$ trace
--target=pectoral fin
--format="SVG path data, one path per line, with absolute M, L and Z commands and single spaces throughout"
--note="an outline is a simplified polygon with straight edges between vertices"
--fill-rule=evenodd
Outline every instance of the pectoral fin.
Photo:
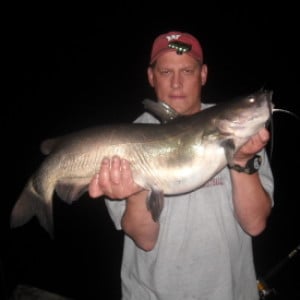
M 153 220 L 156 222 L 158 221 L 164 205 L 164 195 L 163 191 L 159 190 L 151 190 L 151 191 L 148 196 L 147 201 L 147 207 L 150 212 L 151 212 Z
M 228 139 L 228 140 L 222 142 L 222 147 L 224 148 L 225 152 L 226 159 L 228 164 L 231 165 L 233 164 L 233 157 L 235 149 L 235 145 L 232 139 Z

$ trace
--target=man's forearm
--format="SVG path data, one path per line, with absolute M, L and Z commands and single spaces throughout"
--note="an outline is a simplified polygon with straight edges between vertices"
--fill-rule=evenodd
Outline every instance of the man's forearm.
M 261 183 L 258 172 L 250 175 L 245 173 L 241 173 L 231 170 L 231 175 L 233 194 L 233 199 L 235 211 L 236 216 L 240 224 L 244 230 L 248 233 L 253 236 L 260 234 L 265 228 L 267 219 L 271 211 L 272 203 L 270 195 L 266 192 Z
M 154 221 L 150 212 L 147 207 L 146 201 L 148 193 L 148 191 L 143 191 L 129 197 L 126 201 L 126 208 L 122 220 L 122 227 L 125 233 L 133 239 L 137 245 L 137 246 L 146 251 L 149 251 L 153 249 L 156 243 L 158 237 L 159 229 L 159 223 Z

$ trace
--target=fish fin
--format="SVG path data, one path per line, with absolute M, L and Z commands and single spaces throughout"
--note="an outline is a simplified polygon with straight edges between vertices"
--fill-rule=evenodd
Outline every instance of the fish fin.
M 60 199 L 69 204 L 79 199 L 88 189 L 88 186 L 86 178 L 81 180 L 77 178 L 73 180 L 59 180 L 56 185 L 55 190 Z
M 43 154 L 46 155 L 50 154 L 52 151 L 58 140 L 58 138 L 54 138 L 52 139 L 47 139 L 43 141 L 40 145 L 40 149 Z
M 224 141 L 223 140 L 222 144 L 221 144 L 225 151 L 225 153 L 226 159 L 228 164 L 231 165 L 233 164 L 233 160 L 234 152 L 235 148 L 236 148 L 233 140 L 232 139 L 228 139 Z
M 164 196 L 163 191 L 159 190 L 151 190 L 151 191 L 148 196 L 147 201 L 147 207 L 150 212 L 151 212 L 153 220 L 156 222 L 158 221 L 164 205 Z
M 152 114 L 153 114 L 160 119 L 162 123 L 166 123 L 180 116 L 175 110 L 166 103 L 162 101 L 154 101 L 149 99 L 145 99 L 144 101 L 143 99 L 144 108 L 150 112 Z
M 47 206 L 41 198 L 35 191 L 32 185 L 32 181 L 30 180 L 23 190 L 20 196 L 14 206 L 11 213 L 10 220 L 10 227 L 14 228 L 22 226 L 30 220 L 35 216 L 36 216 L 40 224 L 49 234 L 53 239 L 53 234 L 54 230 L 53 227 L 52 206 L 52 202 L 49 202 Z

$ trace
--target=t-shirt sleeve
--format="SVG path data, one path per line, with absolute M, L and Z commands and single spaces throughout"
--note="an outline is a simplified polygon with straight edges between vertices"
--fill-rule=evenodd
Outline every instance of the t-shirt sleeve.
M 259 171 L 260 178 L 263 186 L 266 191 L 270 196 L 272 200 L 272 206 L 274 203 L 274 180 L 273 175 L 270 164 L 269 159 L 269 158 L 266 151 L 264 150 L 262 150 L 260 154 L 262 157 L 262 163 L 261 167 Z
M 121 230 L 122 229 L 121 224 L 121 220 L 124 213 L 126 204 L 125 201 L 127 200 L 115 200 L 105 199 L 105 203 L 109 214 L 117 230 Z

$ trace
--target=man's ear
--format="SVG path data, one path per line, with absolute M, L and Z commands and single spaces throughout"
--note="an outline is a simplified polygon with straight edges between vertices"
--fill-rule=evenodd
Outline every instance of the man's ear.
M 150 67 L 148 67 L 147 72 L 148 77 L 148 81 L 152 88 L 153 86 L 154 88 L 153 77 L 153 69 Z
M 201 83 L 203 87 L 206 84 L 208 72 L 208 69 L 206 64 L 203 64 L 201 68 Z

